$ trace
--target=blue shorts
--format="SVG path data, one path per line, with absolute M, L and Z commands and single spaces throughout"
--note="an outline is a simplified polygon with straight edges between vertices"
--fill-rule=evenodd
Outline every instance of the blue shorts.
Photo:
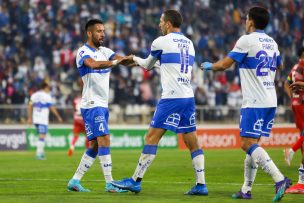
M 274 123 L 274 119 L 275 115 L 276 107 L 271 107 L 273 108 L 241 108 L 240 115 L 240 135 L 243 137 L 256 138 L 260 138 L 260 136 L 264 136 L 269 137 L 272 127 Z
M 48 131 L 48 126 L 47 125 L 39 124 L 35 124 L 36 128 L 38 134 L 46 134 Z
M 90 141 L 100 136 L 109 135 L 108 122 L 109 113 L 108 108 L 100 107 L 93 107 L 95 108 L 85 109 L 81 109 L 82 116 L 85 124 L 85 130 L 89 141 Z
M 178 99 L 161 99 L 157 105 L 154 115 L 150 124 L 151 127 L 156 128 L 160 128 L 170 130 L 176 133 L 186 133 L 196 131 L 195 108 L 195 103 L 194 98 L 180 98 Z

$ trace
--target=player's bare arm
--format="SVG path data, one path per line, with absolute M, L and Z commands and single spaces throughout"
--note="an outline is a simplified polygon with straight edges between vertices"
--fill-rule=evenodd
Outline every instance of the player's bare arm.
M 93 69 L 106 69 L 116 65 L 120 63 L 120 60 L 104 61 L 95 61 L 95 60 L 91 58 L 88 58 L 84 60 L 84 64 L 88 67 L 92 68 Z
M 53 105 L 52 107 L 50 107 L 51 112 L 55 115 L 57 119 L 60 123 L 63 122 L 63 121 L 57 110 Z
M 291 98 L 291 94 L 292 92 L 290 86 L 290 85 L 287 80 L 286 82 L 285 80 L 284 85 L 284 90 L 289 97 L 290 98 Z
M 214 63 L 206 62 L 202 63 L 200 67 L 203 70 L 208 70 L 219 71 L 223 71 L 229 68 L 233 65 L 235 61 L 229 57 L 225 57 L 225 58 L 218 61 Z
M 32 124 L 32 115 L 33 107 L 32 102 L 29 102 L 28 107 L 28 121 L 27 119 L 28 124 Z

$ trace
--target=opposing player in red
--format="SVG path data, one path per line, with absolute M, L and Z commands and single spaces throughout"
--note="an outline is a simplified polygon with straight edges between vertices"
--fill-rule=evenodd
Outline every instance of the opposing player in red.
M 78 95 L 78 96 L 74 98 L 73 102 L 74 112 L 73 119 L 74 117 L 73 130 L 73 138 L 70 144 L 70 147 L 68 151 L 68 156 L 72 156 L 75 148 L 75 145 L 79 137 L 79 134 L 82 133 L 85 135 L 85 129 L 84 122 L 82 117 L 80 108 L 81 96 Z M 86 148 L 90 147 L 89 146 L 89 143 L 87 137 L 86 138 Z
M 295 124 L 296 122 L 296 126 L 300 131 L 300 137 L 297 141 L 293 146 L 293 147 L 289 149 L 285 149 L 285 161 L 289 166 L 295 151 L 301 148 L 302 156 L 302 161 L 298 170 L 299 174 L 299 178 L 298 183 L 292 186 L 286 190 L 286 193 L 300 194 L 304 194 L 304 147 L 303 143 L 304 139 L 304 47 L 298 50 L 299 61 L 292 69 L 285 83 L 285 90 L 291 99 L 292 111 L 293 109 Z

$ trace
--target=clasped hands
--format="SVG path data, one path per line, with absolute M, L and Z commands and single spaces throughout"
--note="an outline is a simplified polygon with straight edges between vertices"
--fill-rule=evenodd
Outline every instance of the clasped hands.
M 134 55 L 127 55 L 129 56 L 125 56 L 117 60 L 117 65 L 119 64 L 130 67 L 137 66 L 137 64 L 133 59 Z

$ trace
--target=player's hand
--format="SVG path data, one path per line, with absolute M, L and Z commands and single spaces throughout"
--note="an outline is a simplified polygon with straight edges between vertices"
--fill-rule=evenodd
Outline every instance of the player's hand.
M 130 56 L 126 56 L 119 60 L 119 64 L 121 64 L 126 66 L 130 66 L 134 64 L 135 64 L 135 63 L 133 59 L 133 55 L 128 55 Z
M 200 69 L 205 70 L 212 70 L 212 66 L 213 64 L 209 62 L 204 62 L 200 65 Z

